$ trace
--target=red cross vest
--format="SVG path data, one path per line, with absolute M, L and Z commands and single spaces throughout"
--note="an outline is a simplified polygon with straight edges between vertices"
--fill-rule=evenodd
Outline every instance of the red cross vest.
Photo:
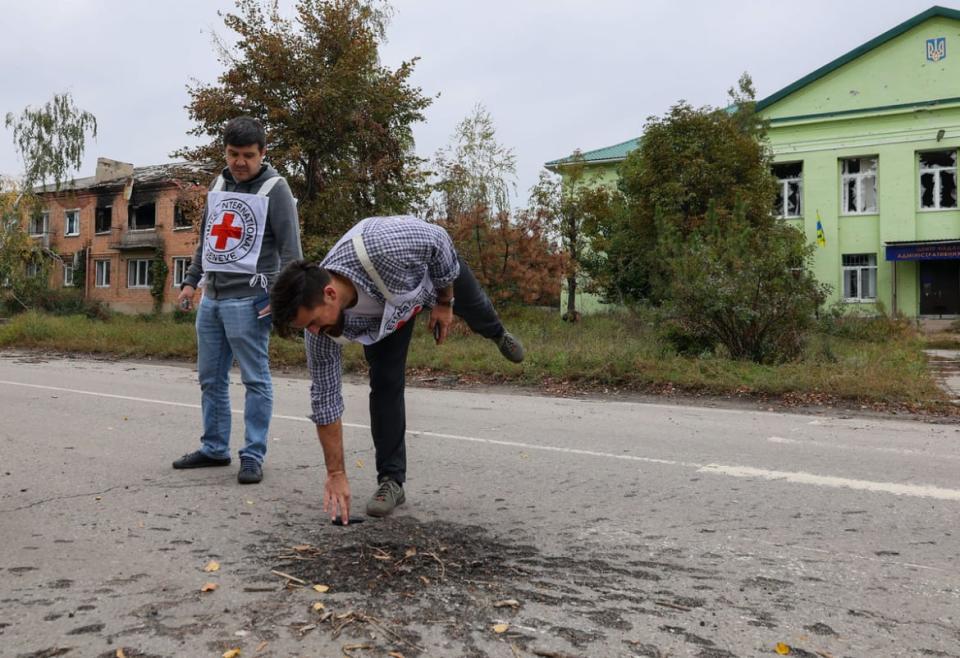
M 276 176 L 264 182 L 256 194 L 223 191 L 225 179 L 220 175 L 207 195 L 207 212 L 202 253 L 203 270 L 207 272 L 214 271 L 256 275 L 269 204 L 267 195 L 282 177 Z

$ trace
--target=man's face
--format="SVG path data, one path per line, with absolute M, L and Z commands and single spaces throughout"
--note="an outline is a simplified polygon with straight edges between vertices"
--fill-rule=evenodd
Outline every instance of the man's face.
M 241 146 L 227 145 L 225 151 L 225 159 L 230 172 L 236 182 L 245 182 L 255 177 L 259 173 L 267 148 L 260 149 L 259 145 L 255 143 L 249 145 Z
M 345 319 L 345 314 L 337 304 L 328 302 L 312 308 L 301 306 L 291 324 L 295 329 L 304 329 L 315 335 L 323 333 L 336 337 L 342 335 Z

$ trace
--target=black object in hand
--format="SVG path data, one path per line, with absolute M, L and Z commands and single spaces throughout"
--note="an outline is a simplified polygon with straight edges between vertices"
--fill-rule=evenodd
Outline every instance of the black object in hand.
M 353 525 L 363 523 L 365 519 L 362 517 L 349 517 L 349 525 Z M 343 526 L 344 524 L 341 516 L 337 516 L 332 520 L 332 524 L 338 526 Z
M 440 341 L 441 331 L 441 324 L 438 322 L 436 322 L 433 329 L 433 334 L 436 341 Z

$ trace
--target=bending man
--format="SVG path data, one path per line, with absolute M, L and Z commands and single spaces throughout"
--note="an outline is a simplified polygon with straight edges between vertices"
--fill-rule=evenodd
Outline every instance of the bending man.
M 385 516 L 405 501 L 406 460 L 405 441 L 405 363 L 416 317 L 424 308 L 430 308 L 429 326 L 440 345 L 446 338 L 455 313 L 476 333 L 494 341 L 507 359 L 519 363 L 525 354 L 519 341 L 506 331 L 491 303 L 465 262 L 459 258 L 448 234 L 442 228 L 409 216 L 368 218 L 360 222 L 343 236 L 320 263 L 294 262 L 280 273 L 271 295 L 275 323 L 280 333 L 305 328 L 307 362 L 311 377 L 312 417 L 323 449 L 327 473 L 324 494 L 324 511 L 349 521 L 350 491 L 344 463 L 341 417 L 344 409 L 341 387 L 341 345 L 351 341 L 361 343 L 369 365 L 370 387 L 369 405 L 379 487 L 365 509 L 370 516 Z

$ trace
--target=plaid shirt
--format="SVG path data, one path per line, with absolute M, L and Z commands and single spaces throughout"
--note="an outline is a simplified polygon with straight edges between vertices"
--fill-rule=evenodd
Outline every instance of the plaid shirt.
M 426 273 L 437 290 L 451 285 L 459 274 L 458 258 L 450 238 L 444 229 L 411 216 L 370 217 L 364 225 L 362 232 L 364 244 L 375 269 L 392 294 L 410 293 L 420 285 Z M 311 378 L 311 420 L 318 425 L 330 424 L 342 416 L 344 409 L 342 394 L 342 346 L 327 336 L 305 332 L 307 363 Z M 334 247 L 320 263 L 323 267 L 346 278 L 381 304 L 387 301 L 371 279 L 356 255 L 352 242 L 347 240 Z M 383 318 L 347 314 L 342 336 L 350 341 L 364 335 L 377 337 Z M 431 292 L 423 301 L 424 306 L 434 306 L 437 292 Z

